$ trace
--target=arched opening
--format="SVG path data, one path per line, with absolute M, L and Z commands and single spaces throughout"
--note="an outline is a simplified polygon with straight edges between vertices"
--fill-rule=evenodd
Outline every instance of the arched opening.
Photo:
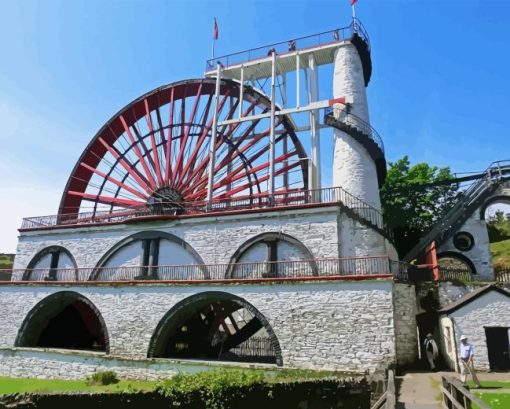
M 29 312 L 20 329 L 15 343 L 16 347 L 33 347 L 99 351 L 108 352 L 109 346 L 107 329 L 101 314 L 90 300 L 78 293 L 70 291 L 63 291 L 51 295 L 42 300 Z
M 318 273 L 317 267 L 312 254 L 306 246 L 298 240 L 291 236 L 280 232 L 268 232 L 256 236 L 248 240 L 239 247 L 231 258 L 226 274 L 226 278 L 254 278 L 277 277 L 316 276 Z
M 267 320 L 258 310 L 245 300 L 232 294 L 221 292 L 204 292 L 189 297 L 176 304 L 163 318 L 159 323 L 154 333 L 149 346 L 148 357 L 183 359 L 194 359 L 267 363 L 282 365 L 282 359 L 280 346 L 275 334 Z
M 476 268 L 471 260 L 464 255 L 453 251 L 448 251 L 437 254 L 439 269 L 441 274 L 444 279 L 470 279 L 472 275 L 477 274 Z
M 486 222 L 493 267 L 495 273 L 502 271 L 510 271 L 510 195 L 498 195 L 490 198 L 481 209 L 480 218 Z
M 161 280 L 177 280 L 210 279 L 209 274 L 199 254 L 186 242 L 177 236 L 162 231 L 145 231 L 130 236 L 122 240 L 110 249 L 101 259 L 91 275 L 89 280 L 108 281 L 156 279 Z
M 76 267 L 77 267 L 75 259 L 67 249 L 61 246 L 51 246 L 43 249 L 36 254 L 29 263 L 23 275 L 23 281 L 73 281 L 78 279 Z

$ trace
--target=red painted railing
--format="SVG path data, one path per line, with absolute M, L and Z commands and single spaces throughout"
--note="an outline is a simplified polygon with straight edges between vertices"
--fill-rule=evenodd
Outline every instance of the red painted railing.
M 313 206 L 319 204 L 342 204 L 350 209 L 359 216 L 359 218 L 384 231 L 383 217 L 380 211 L 340 187 L 332 187 L 318 190 L 296 190 L 274 195 L 272 199 L 267 193 L 237 198 L 217 199 L 209 203 L 202 201 L 175 203 L 160 203 L 156 206 L 150 207 L 125 209 L 103 212 L 98 211 L 86 213 L 55 215 L 36 217 L 24 218 L 22 223 L 21 230 L 28 229 L 37 229 L 60 226 L 124 222 L 131 219 L 154 216 L 181 216 L 220 213 L 261 209 L 266 209 L 297 206 Z
M 0 277 L 7 277 L 6 272 L 11 277 L 11 281 L 52 282 L 84 282 L 88 281 L 103 282 L 116 282 L 141 280 L 190 282 L 197 281 L 237 281 L 275 279 L 317 279 L 342 276 L 363 276 L 392 275 L 397 276 L 401 273 L 402 267 L 399 262 L 393 261 L 386 256 L 377 256 L 373 257 L 363 257 L 265 262 L 222 264 L 198 264 L 154 266 L 91 267 L 79 268 L 49 269 L 30 269 L 0 270 Z

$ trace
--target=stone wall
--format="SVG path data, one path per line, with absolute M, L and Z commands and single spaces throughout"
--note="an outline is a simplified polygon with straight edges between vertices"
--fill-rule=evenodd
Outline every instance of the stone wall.
M 272 328 L 280 344 L 284 366 L 304 368 L 357 371 L 374 371 L 383 369 L 395 360 L 395 347 L 392 281 L 333 282 L 267 285 L 196 286 L 166 286 L 162 285 L 68 286 L 0 285 L 0 309 L 6 319 L 0 321 L 0 348 L 13 348 L 20 326 L 30 310 L 40 301 L 49 295 L 62 290 L 80 293 L 91 301 L 103 316 L 109 336 L 110 354 L 115 357 L 141 359 L 146 358 L 151 338 L 158 323 L 173 305 L 189 296 L 206 291 L 222 291 L 242 298 L 252 305 L 265 317 Z
M 155 230 L 172 234 L 187 242 L 200 256 L 205 264 L 228 263 L 236 250 L 245 242 L 251 238 L 265 232 L 280 232 L 285 233 L 302 242 L 315 258 L 334 258 L 339 256 L 338 231 L 337 217 L 339 212 L 338 205 L 325 208 L 305 209 L 284 212 L 280 211 L 231 216 L 192 218 L 100 226 L 85 226 L 73 228 L 21 232 L 14 265 L 14 269 L 23 269 L 38 252 L 49 246 L 59 245 L 69 250 L 74 257 L 78 267 L 95 267 L 103 255 L 119 241 L 133 234 L 144 231 Z
M 477 298 L 468 304 L 463 306 L 449 315 L 454 321 L 456 339 L 458 340 L 462 334 L 468 336 L 470 342 L 475 348 L 474 356 L 475 368 L 482 370 L 490 370 L 486 338 L 485 327 L 503 327 L 510 328 L 510 298 L 495 291 L 490 291 Z M 457 347 L 460 348 L 460 342 L 457 342 Z
M 417 325 L 416 321 L 417 305 L 415 289 L 414 285 L 394 283 L 394 305 L 395 325 L 396 347 L 397 364 L 400 366 L 410 364 L 416 361 L 418 356 L 417 345 Z

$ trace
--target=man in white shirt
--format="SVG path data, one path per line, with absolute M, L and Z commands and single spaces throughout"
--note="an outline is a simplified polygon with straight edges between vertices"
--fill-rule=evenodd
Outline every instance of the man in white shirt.
M 460 356 L 461 376 L 461 380 L 464 384 L 466 382 L 467 374 L 470 373 L 472 377 L 473 381 L 479 389 L 481 387 L 480 383 L 476 375 L 473 362 L 474 352 L 474 348 L 472 344 L 468 343 L 468 338 L 463 334 L 460 338 Z

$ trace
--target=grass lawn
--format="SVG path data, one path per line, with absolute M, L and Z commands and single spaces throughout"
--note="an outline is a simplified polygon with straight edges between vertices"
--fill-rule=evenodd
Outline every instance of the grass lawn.
M 8 254 L 0 253 L 0 269 L 11 269 L 13 265 L 14 255 L 12 254 Z
M 497 409 L 501 408 L 502 409 L 506 409 L 510 408 L 510 393 L 495 393 L 475 392 L 475 395 L 492 408 Z M 473 405 L 474 408 L 478 405 Z
M 156 382 L 150 381 L 121 380 L 117 384 L 103 385 L 95 385 L 91 386 L 87 384 L 85 380 L 75 380 L 77 381 L 50 379 L 52 380 L 38 379 L 0 377 L 0 394 L 7 394 L 29 392 L 56 392 L 75 391 L 98 392 L 107 392 L 112 393 L 126 391 L 135 391 L 139 390 L 148 391 L 152 390 L 156 387 Z
M 489 388 L 497 388 L 510 389 L 510 381 L 492 381 L 482 380 L 481 383 L 482 387 Z M 470 380 L 470 381 L 467 382 L 467 385 L 471 388 L 475 388 L 475 386 L 474 382 Z
M 510 265 L 510 239 L 505 240 L 493 243 L 490 243 L 490 248 L 493 258 L 493 263 L 496 264 Z

